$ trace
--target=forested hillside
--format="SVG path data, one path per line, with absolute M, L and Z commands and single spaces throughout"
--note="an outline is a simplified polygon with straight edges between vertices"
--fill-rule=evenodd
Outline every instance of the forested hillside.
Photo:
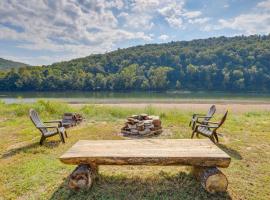
M 22 67 L 28 65 L 23 63 L 17 62 L 13 62 L 15 61 L 8 60 L 1 58 L 0 59 L 0 70 L 4 70 L 12 68 L 17 68 Z
M 156 90 L 176 89 L 199 90 L 212 90 L 235 91 L 239 90 L 250 91 L 270 91 L 270 35 L 266 36 L 241 36 L 229 38 L 223 37 L 177 42 L 172 42 L 164 44 L 152 44 L 124 49 L 120 49 L 106 54 L 99 54 L 64 62 L 56 63 L 49 66 L 25 67 L 7 72 L 1 72 L 0 77 L 0 85 L 1 90 L 31 90 L 35 91 L 68 90 Z

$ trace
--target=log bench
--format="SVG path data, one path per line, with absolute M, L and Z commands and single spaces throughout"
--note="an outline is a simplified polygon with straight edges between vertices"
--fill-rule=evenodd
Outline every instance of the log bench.
M 59 158 L 63 163 L 68 164 L 78 165 L 69 178 L 68 184 L 71 189 L 78 190 L 83 188 L 87 189 L 91 187 L 98 172 L 98 165 L 160 165 L 164 166 L 175 165 L 185 165 L 192 166 L 194 175 L 201 183 L 204 188 L 210 193 L 227 191 L 228 181 L 226 177 L 218 168 L 225 168 L 229 166 L 231 158 L 208 139 L 145 139 L 143 140 L 80 140 L 75 144 L 65 153 Z

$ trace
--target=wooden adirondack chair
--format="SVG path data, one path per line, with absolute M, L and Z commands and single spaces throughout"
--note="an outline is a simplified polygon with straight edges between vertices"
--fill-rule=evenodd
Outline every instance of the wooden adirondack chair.
M 30 109 L 29 114 L 31 120 L 36 127 L 41 133 L 40 145 L 42 145 L 45 139 L 47 138 L 58 134 L 59 135 L 62 142 L 65 143 L 64 133 L 67 138 L 67 135 L 66 131 L 64 127 L 62 127 L 62 123 L 61 120 L 57 120 L 47 121 L 43 123 L 40 119 L 37 112 L 33 109 Z M 47 126 L 43 124 L 45 123 L 58 123 L 58 125 L 51 126 Z
M 196 132 L 196 136 L 198 136 L 200 134 L 209 138 L 213 143 L 217 143 L 219 142 L 218 138 L 218 134 L 217 132 L 218 128 L 220 128 L 225 121 L 228 113 L 228 111 L 226 111 L 226 112 L 220 121 L 221 122 L 215 122 L 207 121 L 207 125 L 203 124 L 196 125 L 195 129 L 193 130 L 191 138 L 193 138 Z
M 192 118 L 189 124 L 192 128 L 192 130 L 194 130 L 197 123 L 199 124 L 206 125 L 207 125 L 208 122 L 213 116 L 216 111 L 216 109 L 215 105 L 212 105 L 209 109 L 207 114 L 206 115 L 198 114 L 193 114 Z
M 71 113 L 64 113 L 62 121 L 63 126 L 66 128 L 68 128 L 76 125 L 75 114 Z

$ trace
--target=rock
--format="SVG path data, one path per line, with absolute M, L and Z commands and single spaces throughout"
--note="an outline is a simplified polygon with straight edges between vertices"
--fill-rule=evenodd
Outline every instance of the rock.
M 156 131 L 162 129 L 162 127 L 153 127 L 149 129 L 152 131 Z
M 148 124 L 150 125 L 145 125 L 145 128 L 152 129 L 150 128 L 154 128 L 154 125 L 152 124 Z
M 152 123 L 153 123 L 155 127 L 160 127 L 161 125 L 161 121 L 159 117 L 160 116 L 149 116 L 150 119 L 152 119 Z
M 126 120 L 128 120 L 128 123 L 133 124 L 138 123 L 140 121 L 138 120 L 130 117 Z
M 132 118 L 137 119 L 138 119 L 139 115 L 132 115 Z
M 139 122 L 137 125 L 137 129 L 140 131 L 144 130 L 145 129 L 144 124 L 143 122 Z
M 144 129 L 143 131 L 139 131 L 139 134 L 142 135 L 146 135 L 151 133 L 151 130 L 148 128 Z
M 128 128 L 131 129 L 136 129 L 137 127 L 137 125 L 136 124 L 132 125 L 133 124 L 128 124 Z
M 131 133 L 134 134 L 138 134 L 140 132 L 136 129 L 131 129 Z
M 147 120 L 148 119 L 148 115 L 143 113 L 144 114 L 140 114 L 140 118 L 143 120 Z
M 161 121 L 158 119 L 154 119 L 153 122 L 152 122 L 155 127 L 161 127 Z

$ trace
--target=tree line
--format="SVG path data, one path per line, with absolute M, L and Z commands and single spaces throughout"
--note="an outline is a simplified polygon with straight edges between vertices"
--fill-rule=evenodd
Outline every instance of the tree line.
M 42 66 L 22 67 L 18 69 L 12 69 L 9 71 L 0 71 L 0 90 L 5 91 L 53 91 L 76 90 L 94 91 L 121 90 L 166 90 L 170 89 L 197 90 L 242 91 L 270 91 L 270 34 L 264 36 L 256 35 L 250 36 L 222 37 L 187 41 L 173 42 L 162 44 L 151 44 L 123 49 L 119 49 L 115 51 L 103 54 L 97 54 L 65 62 L 61 62 L 46 66 Z

